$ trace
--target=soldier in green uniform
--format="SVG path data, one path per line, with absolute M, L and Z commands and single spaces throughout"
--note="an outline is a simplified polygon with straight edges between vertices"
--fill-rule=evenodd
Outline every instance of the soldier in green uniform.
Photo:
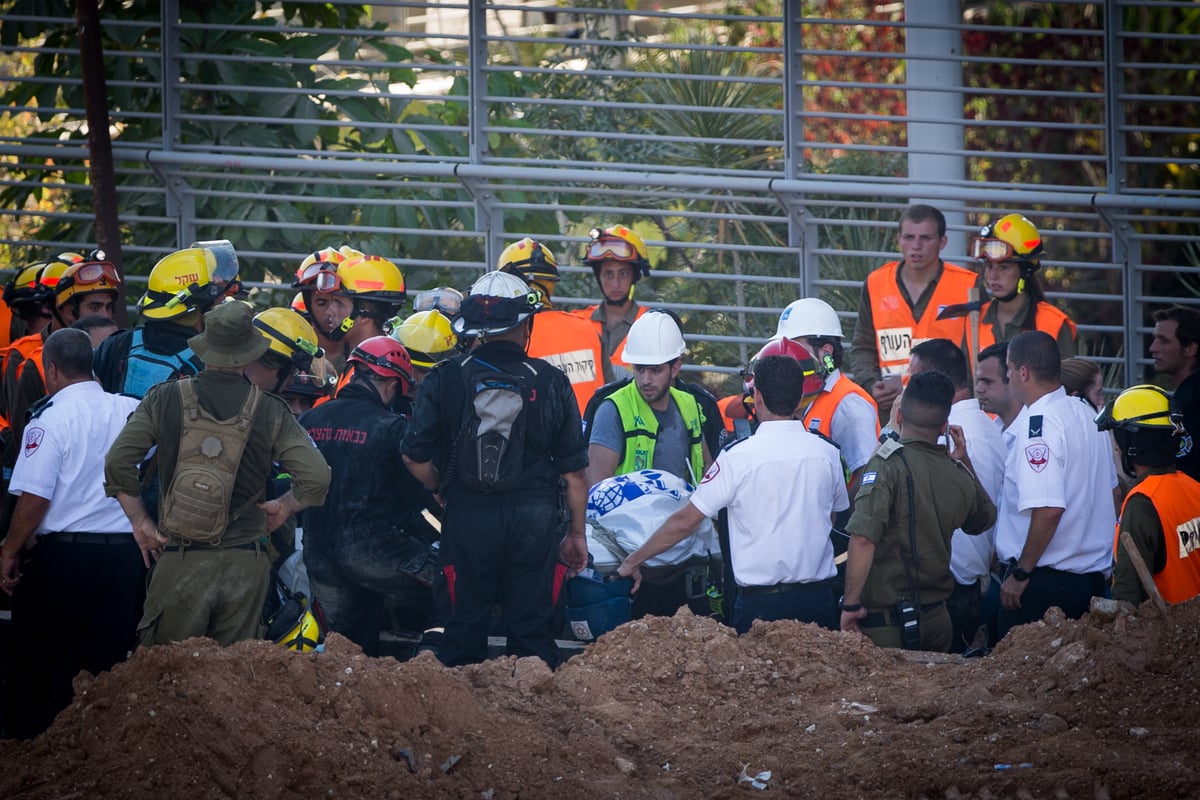
M 988 530 L 996 521 L 996 509 L 972 471 L 961 429 L 947 422 L 954 395 L 954 384 L 944 373 L 933 371 L 914 375 L 902 395 L 899 414 L 900 441 L 885 442 L 866 465 L 853 514 L 846 527 L 851 534 L 844 593 L 841 603 L 841 630 L 860 631 L 879 646 L 948 652 L 952 641 L 952 622 L 944 603 L 956 585 L 949 567 L 952 534 L 957 527 L 972 535 Z M 949 453 L 937 440 L 947 432 L 954 446 Z
M 202 635 L 226 644 L 260 636 L 261 612 L 270 583 L 270 565 L 265 545 L 267 532 L 279 526 L 288 515 L 307 506 L 323 504 L 330 480 L 330 468 L 282 399 L 262 392 L 255 407 L 251 402 L 249 433 L 234 472 L 228 502 L 228 523 L 212 540 L 182 529 L 165 531 L 169 495 L 178 490 L 171 482 L 180 463 L 184 430 L 184 384 L 194 393 L 199 411 L 217 420 L 233 420 L 246 415 L 248 395 L 261 393 L 243 375 L 244 368 L 263 354 L 269 344 L 252 324 L 253 311 L 248 304 L 236 301 L 220 305 L 205 315 L 205 331 L 187 342 L 207 366 L 194 377 L 161 383 L 151 388 L 109 449 L 105 462 L 105 492 L 118 500 L 129 519 L 147 566 L 155 559 L 138 634 L 140 645 L 162 644 Z M 153 446 L 157 446 L 161 491 L 159 520 L 151 519 L 139 495 L 141 488 L 136 466 Z M 292 489 L 280 498 L 260 503 L 276 463 L 292 476 Z M 200 449 L 215 459 L 222 448 L 208 438 Z

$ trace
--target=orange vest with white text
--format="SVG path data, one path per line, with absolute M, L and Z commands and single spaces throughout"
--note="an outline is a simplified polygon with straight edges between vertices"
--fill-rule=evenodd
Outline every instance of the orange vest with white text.
M 836 410 L 844 398 L 851 394 L 855 394 L 869 401 L 870 405 L 877 410 L 877 405 L 872 396 L 842 373 L 830 391 L 821 391 L 813 401 L 803 417 L 807 429 L 818 431 L 832 441 L 832 420 Z M 878 436 L 880 429 L 876 413 L 875 435 Z
M 1036 306 L 1034 323 L 1036 330 L 1047 333 L 1057 341 L 1060 332 L 1064 324 L 1068 325 L 1071 331 L 1072 339 L 1076 338 L 1076 327 L 1074 322 L 1062 311 L 1048 302 L 1042 301 Z M 981 351 L 995 342 L 994 325 L 980 325 L 978 350 Z M 981 317 L 986 315 L 992 300 L 981 307 Z
M 1153 504 L 1158 514 L 1163 531 L 1166 554 L 1166 566 L 1153 576 L 1155 584 L 1165 600 L 1171 603 L 1181 603 L 1200 594 L 1200 483 L 1180 471 L 1169 474 L 1147 476 L 1131 490 L 1125 501 L 1136 494 L 1145 495 Z M 1114 546 L 1114 556 L 1120 530 L 1119 521 Z
M 527 350 L 528 356 L 545 360 L 565 373 L 570 382 L 578 403 L 581 416 L 594 392 L 603 385 L 603 355 L 599 336 L 594 326 L 588 321 L 566 311 L 548 310 L 535 314 L 533 329 Z
M 870 274 L 866 282 L 874 326 L 879 364 L 883 374 L 906 374 L 912 347 L 924 341 L 936 338 L 945 338 L 957 343 L 965 339 L 966 317 L 943 320 L 936 319 L 941 309 L 949 305 L 968 302 L 968 292 L 979 282 L 976 273 L 945 261 L 931 298 L 920 320 L 913 320 L 912 310 L 902 296 L 898 283 L 899 262 L 889 262 Z

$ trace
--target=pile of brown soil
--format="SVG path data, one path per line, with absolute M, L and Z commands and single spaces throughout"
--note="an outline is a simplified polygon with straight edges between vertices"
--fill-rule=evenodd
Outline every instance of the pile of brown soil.
M 109 674 L 77 678 L 76 701 L 34 742 L 0 744 L 0 798 L 433 798 L 678 798 L 754 796 L 760 789 L 787 796 L 889 798 L 1127 798 L 1200 796 L 1200 776 L 1188 749 L 1200 711 L 1200 601 L 1173 608 L 1168 622 L 1147 604 L 1130 615 L 1090 614 L 1081 621 L 1048 620 L 1016 630 L 989 657 L 968 661 L 879 649 L 860 637 L 793 623 L 758 624 L 747 636 L 682 610 L 676 617 L 639 619 L 612 632 L 552 673 L 537 659 L 500 658 L 478 666 L 446 670 L 428 653 L 408 662 L 365 657 L 353 644 L 335 634 L 323 654 L 297 655 L 262 641 L 223 648 L 203 639 L 143 650 Z

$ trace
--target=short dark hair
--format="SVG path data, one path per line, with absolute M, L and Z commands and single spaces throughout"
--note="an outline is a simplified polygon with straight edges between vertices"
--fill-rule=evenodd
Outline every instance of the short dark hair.
M 904 421 L 923 428 L 939 428 L 947 422 L 955 392 L 955 388 L 949 376 L 938 370 L 931 370 L 911 376 L 902 396 L 901 409 Z
M 803 396 L 804 373 L 800 363 L 794 359 L 786 356 L 771 355 L 758 360 L 754 366 L 754 386 L 761 393 L 764 405 L 771 413 L 781 416 L 790 416 L 798 406 Z
M 831 345 L 832 349 L 831 356 L 835 368 L 840 369 L 843 361 L 844 349 L 843 343 L 841 337 L 823 336 L 807 336 L 805 337 L 815 352 L 819 352 L 826 344 Z M 818 361 L 822 358 L 817 355 Z
M 53 332 L 45 341 L 42 353 L 43 366 L 54 364 L 66 378 L 86 378 L 92 376 L 93 352 L 90 336 L 84 331 L 72 328 L 64 328 Z
M 1011 367 L 1027 367 L 1039 382 L 1061 382 L 1061 357 L 1057 343 L 1053 337 L 1043 331 L 1027 331 L 1019 334 L 1010 341 L 1008 347 L 1008 362 Z
M 941 211 L 931 205 L 921 204 L 915 204 L 908 207 L 903 214 L 899 222 L 900 227 L 906 220 L 915 223 L 921 223 L 931 219 L 935 220 L 939 238 L 945 236 L 947 224 L 944 216 Z
M 1176 304 L 1164 309 L 1159 309 L 1153 313 L 1152 318 L 1154 322 L 1167 321 L 1173 321 L 1177 323 L 1176 336 L 1183 346 L 1200 342 L 1200 310 Z
M 966 357 L 960 347 L 948 339 L 939 338 L 924 341 L 912 348 L 911 355 L 919 358 L 925 367 L 945 373 L 951 379 L 956 390 L 968 388 L 970 379 Z
M 999 362 L 999 371 L 1003 383 L 1008 384 L 1007 371 L 1007 361 L 1008 341 L 997 342 L 983 349 L 979 354 L 976 363 L 980 363 L 986 359 L 997 358 Z

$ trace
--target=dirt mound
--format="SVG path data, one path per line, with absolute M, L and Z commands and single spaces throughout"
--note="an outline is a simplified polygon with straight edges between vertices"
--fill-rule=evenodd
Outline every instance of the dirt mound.
M 787 796 L 976 798 L 1029 797 L 1111 798 L 1200 796 L 1200 775 L 1185 753 L 1200 711 L 1200 602 L 1174 608 L 1169 623 L 1148 605 L 1127 616 L 1094 613 L 1077 622 L 1054 618 L 1014 631 L 991 656 L 966 662 L 875 648 L 866 639 L 793 623 L 758 624 L 747 636 L 689 613 L 634 621 L 607 635 L 552 674 L 539 660 L 506 658 L 449 671 L 427 654 L 406 663 L 365 657 L 349 640 L 333 635 L 324 654 L 297 655 L 262 641 L 221 648 L 206 639 L 144 650 L 109 674 L 76 679 L 76 701 L 33 743 L 0 743 L 0 795 L 6 798 L 93 797 L 162 798 L 462 797 L 679 798 L 747 796 L 758 785 Z

